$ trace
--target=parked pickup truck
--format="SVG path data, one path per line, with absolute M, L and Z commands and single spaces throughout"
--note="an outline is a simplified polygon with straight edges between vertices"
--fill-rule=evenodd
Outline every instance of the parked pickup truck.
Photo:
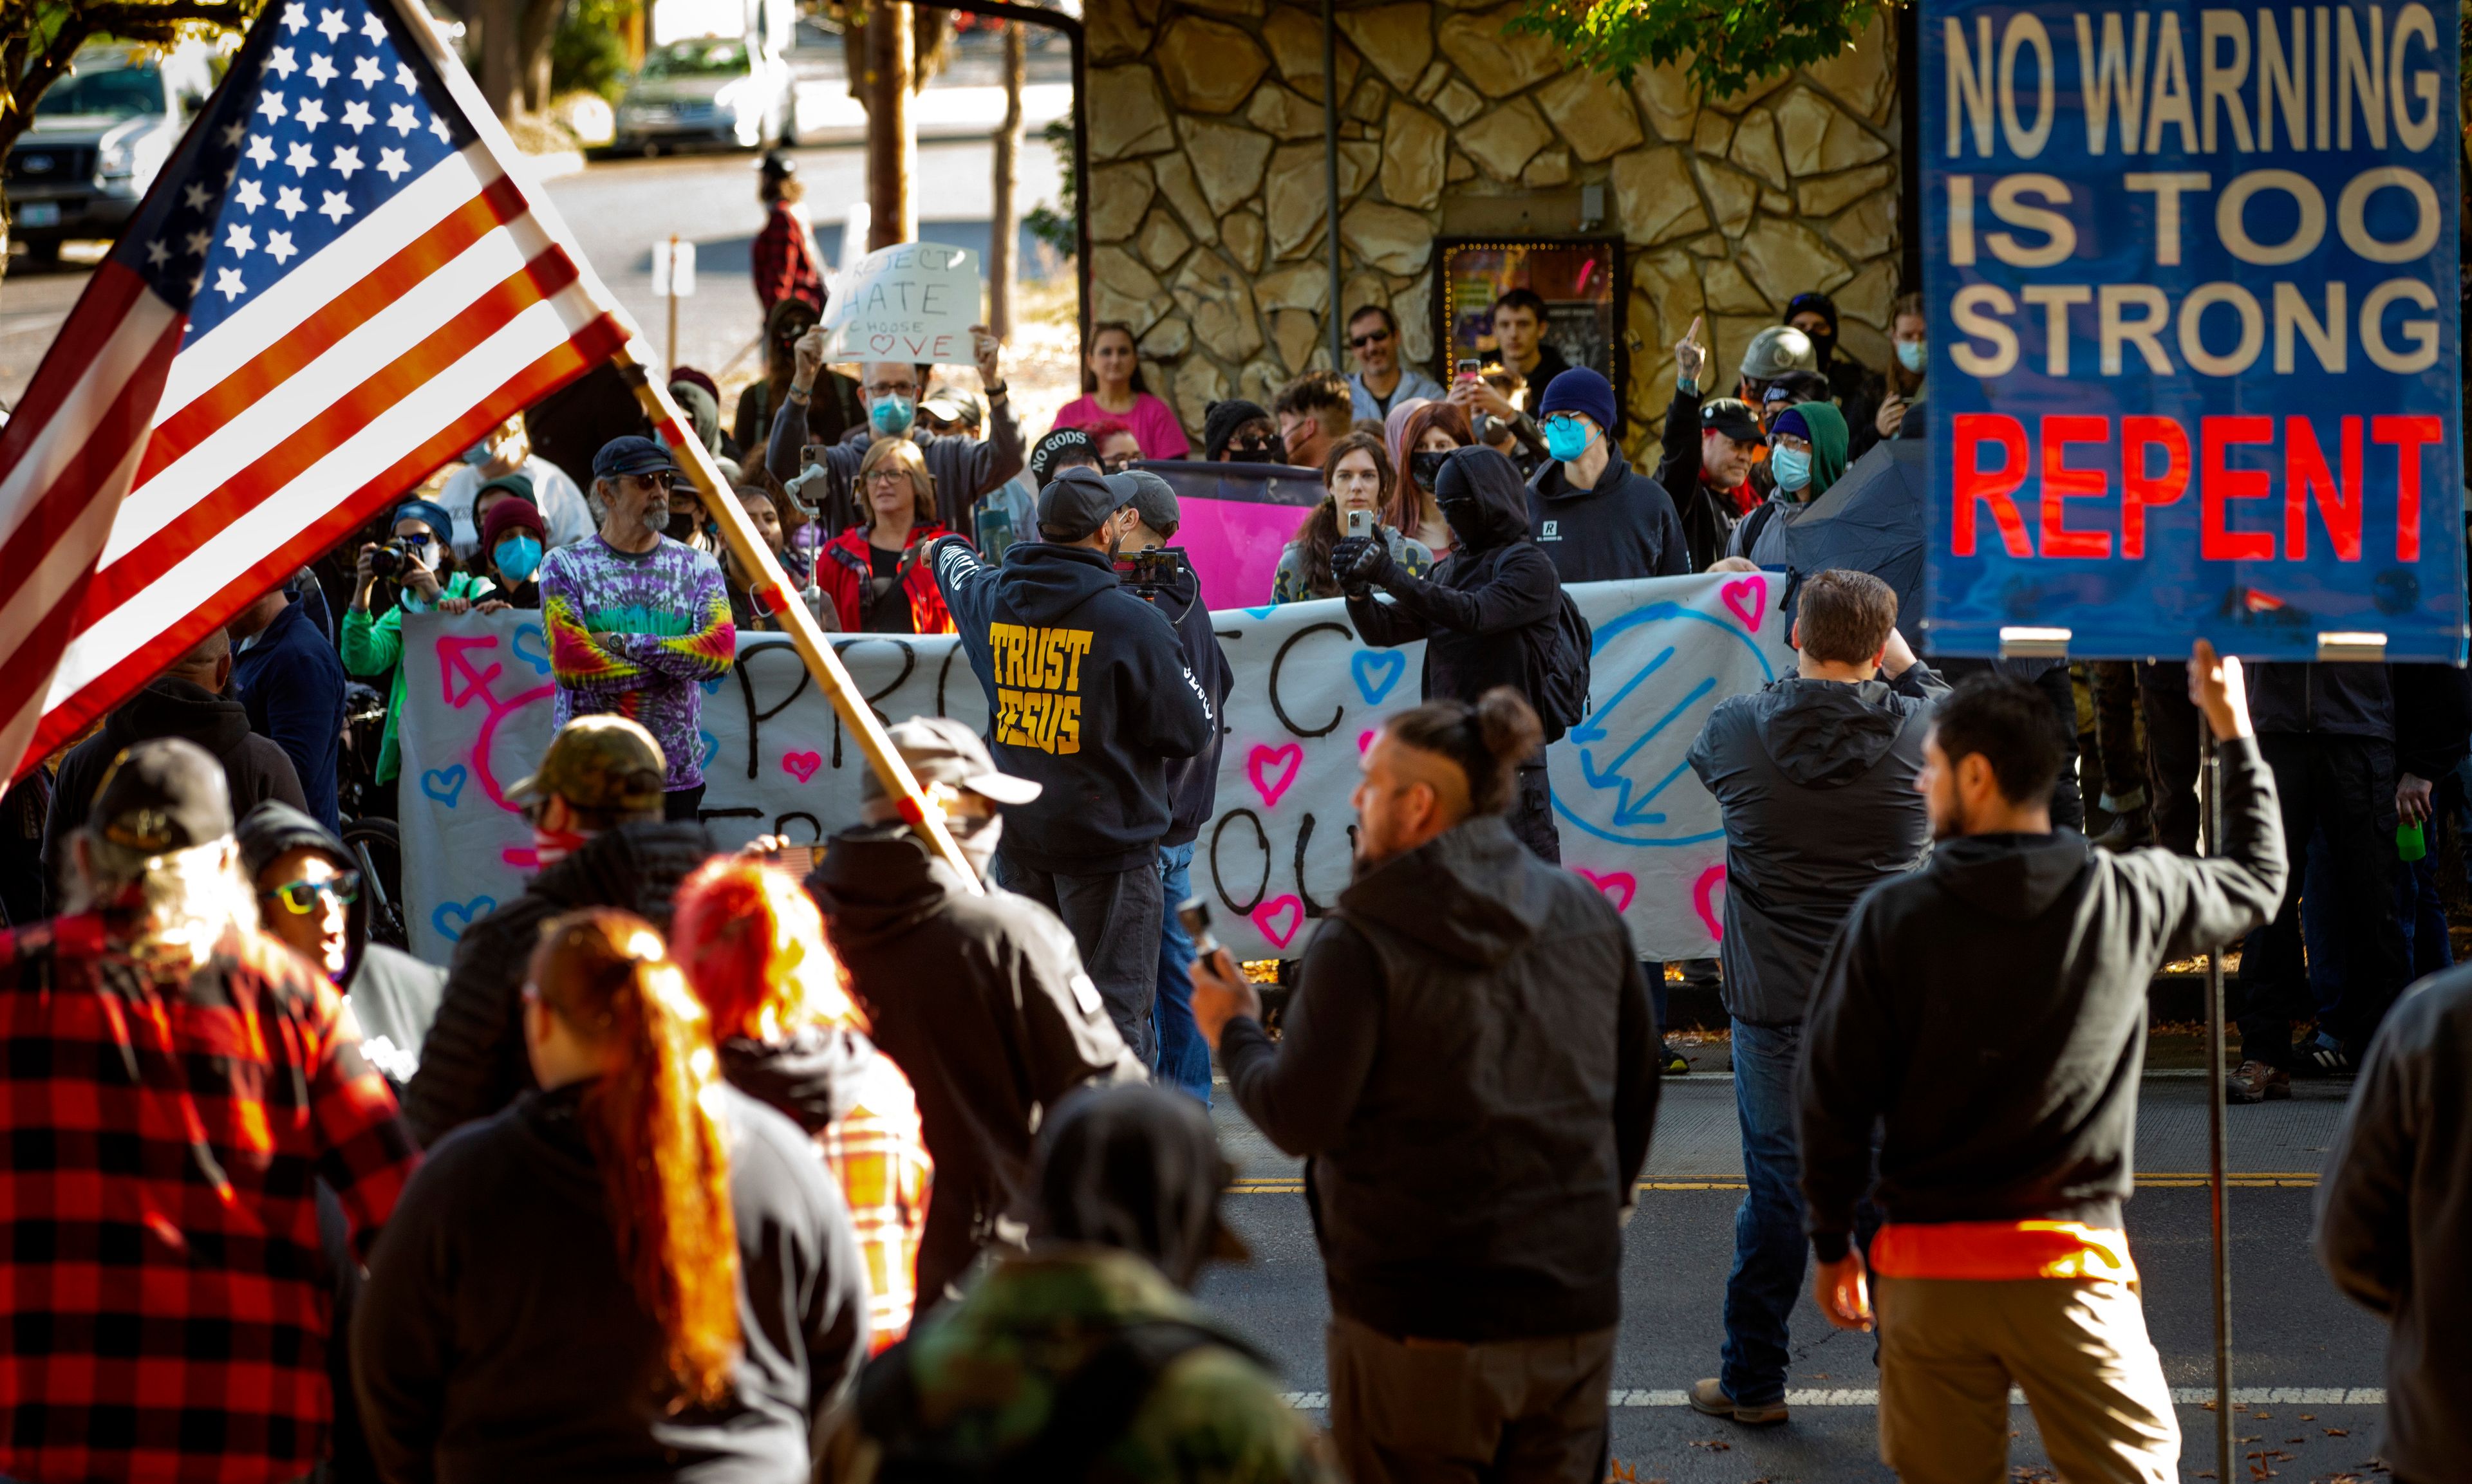
M 5 168 L 12 234 L 38 260 L 56 259 L 64 240 L 114 239 L 130 219 L 213 85 L 206 48 L 193 43 L 170 49 L 97 42 L 80 50 L 70 71 L 37 100 L 32 124 L 12 148 Z

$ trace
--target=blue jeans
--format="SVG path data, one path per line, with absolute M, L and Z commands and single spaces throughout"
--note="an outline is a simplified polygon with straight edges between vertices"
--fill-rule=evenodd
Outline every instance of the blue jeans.
M 1801 1025 L 1762 1026 L 1732 1021 L 1732 1056 L 1747 1190 L 1735 1214 L 1735 1260 L 1727 1281 L 1723 1312 L 1725 1331 L 1719 1380 L 1726 1394 L 1741 1405 L 1767 1405 L 1783 1400 L 1789 1362 L 1789 1317 L 1802 1289 L 1809 1248 L 1803 1229 L 1795 1120 L 1795 1074 Z
M 1153 1070 L 1160 1084 L 1180 1089 L 1208 1106 L 1212 1098 L 1211 1052 L 1192 1014 L 1190 970 L 1198 955 L 1176 909 L 1190 894 L 1189 873 L 1195 846 L 1188 842 L 1175 846 L 1159 846 L 1158 864 L 1164 906 L 1158 958 L 1158 980 L 1153 1011 L 1156 1057 Z

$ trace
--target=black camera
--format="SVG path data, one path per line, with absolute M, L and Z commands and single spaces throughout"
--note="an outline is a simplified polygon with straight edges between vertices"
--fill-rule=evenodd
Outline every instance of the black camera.
M 1162 547 L 1119 555 L 1114 562 L 1120 584 L 1147 600 L 1176 585 L 1180 577 L 1192 574 L 1193 570 L 1188 554 L 1181 549 Z
M 399 579 L 407 571 L 421 564 L 401 541 L 390 541 L 370 553 L 369 569 L 373 576 L 390 579 Z

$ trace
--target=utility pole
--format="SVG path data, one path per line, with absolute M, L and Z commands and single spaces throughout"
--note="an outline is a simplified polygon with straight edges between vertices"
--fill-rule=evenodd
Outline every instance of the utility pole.
M 1019 153 L 1023 140 L 1023 93 L 1026 66 L 1024 23 L 1010 21 L 1003 23 L 1003 72 L 1006 106 L 1003 120 L 994 137 L 990 244 L 986 261 L 989 301 L 987 325 L 998 340 L 1009 341 L 1012 334 L 1013 295 L 1017 271 L 1015 258 L 1019 228 L 1015 194 Z
M 911 177 L 911 103 L 914 58 L 914 12 L 906 0 L 869 0 L 866 12 L 864 97 L 868 116 L 868 182 L 870 215 L 868 248 L 871 250 L 916 239 L 915 206 Z

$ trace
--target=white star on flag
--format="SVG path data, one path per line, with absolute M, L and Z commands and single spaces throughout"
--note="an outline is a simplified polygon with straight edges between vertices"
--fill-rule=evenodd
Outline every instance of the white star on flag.
M 275 156 L 270 136 L 251 134 L 246 156 L 261 168 L 272 164 Z
M 226 296 L 227 301 L 235 300 L 248 291 L 237 270 L 230 268 L 219 269 L 215 290 Z
M 374 121 L 368 104 L 359 100 L 346 101 L 339 122 L 353 130 L 357 134 L 372 125 Z
M 343 192 L 327 191 L 322 193 L 322 201 L 319 213 L 326 216 L 334 223 L 340 224 L 345 216 L 351 214 L 353 210 Z
M 277 92 L 269 91 L 263 94 L 257 111 L 271 122 L 278 122 L 286 116 L 283 95 Z
M 359 170 L 366 168 L 354 147 L 340 147 L 334 150 L 330 167 L 347 180 Z
M 317 29 L 327 37 L 330 43 L 338 39 L 349 29 L 340 11 L 332 10 L 321 10 L 321 17 Z
M 418 128 L 417 115 L 410 106 L 402 104 L 392 105 L 388 127 L 394 129 L 402 135 L 407 136 Z
M 294 220 L 306 209 L 305 201 L 299 190 L 292 186 L 280 186 L 274 208 L 285 214 L 288 220 Z
M 156 238 L 149 242 L 147 251 L 150 265 L 159 269 L 168 263 L 170 253 L 162 239 Z
M 211 199 L 203 184 L 193 180 L 183 188 L 183 200 L 186 209 L 203 211 L 208 205 Z
M 223 129 L 223 144 L 225 148 L 238 148 L 246 137 L 247 128 L 245 122 L 236 121 Z
M 293 245 L 290 232 L 285 231 L 273 231 L 269 234 L 264 249 L 280 265 L 287 263 L 290 256 L 297 255 L 297 250 Z
M 240 183 L 235 197 L 236 202 L 251 214 L 265 201 L 260 180 L 252 178 Z
M 285 163 L 303 177 L 316 163 L 314 147 L 305 140 L 294 142 L 291 146 Z
M 265 70 L 275 73 L 286 82 L 297 66 L 293 49 L 288 47 L 277 47 L 271 51 Z
M 395 71 L 394 81 L 410 95 L 416 95 L 418 90 L 416 78 L 409 64 L 398 62 Z
M 340 74 L 325 53 L 313 54 L 306 75 L 317 84 L 321 87 Z
M 383 148 L 378 165 L 374 167 L 388 176 L 390 181 L 399 180 L 400 177 L 410 171 L 411 167 L 405 157 L 405 153 L 402 149 Z
M 232 224 L 229 229 L 226 246 L 244 258 L 255 246 L 251 229 L 247 224 Z
M 313 130 L 322 125 L 327 120 L 322 102 L 316 97 L 303 99 L 295 108 L 295 118 L 304 126 Z
M 306 8 L 297 0 L 292 0 L 284 6 L 281 21 L 284 28 L 296 34 L 307 24 Z
M 195 231 L 185 235 L 185 247 L 184 256 L 202 257 L 211 245 L 211 233 L 207 231 Z
M 434 113 L 430 117 L 428 129 L 441 143 L 452 144 L 452 135 L 442 117 Z
M 364 35 L 372 45 L 383 45 L 389 38 L 377 12 L 373 10 L 365 14 L 361 29 Z
M 352 74 L 352 79 L 366 89 L 378 84 L 384 81 L 383 69 L 374 56 L 365 55 L 356 59 Z

